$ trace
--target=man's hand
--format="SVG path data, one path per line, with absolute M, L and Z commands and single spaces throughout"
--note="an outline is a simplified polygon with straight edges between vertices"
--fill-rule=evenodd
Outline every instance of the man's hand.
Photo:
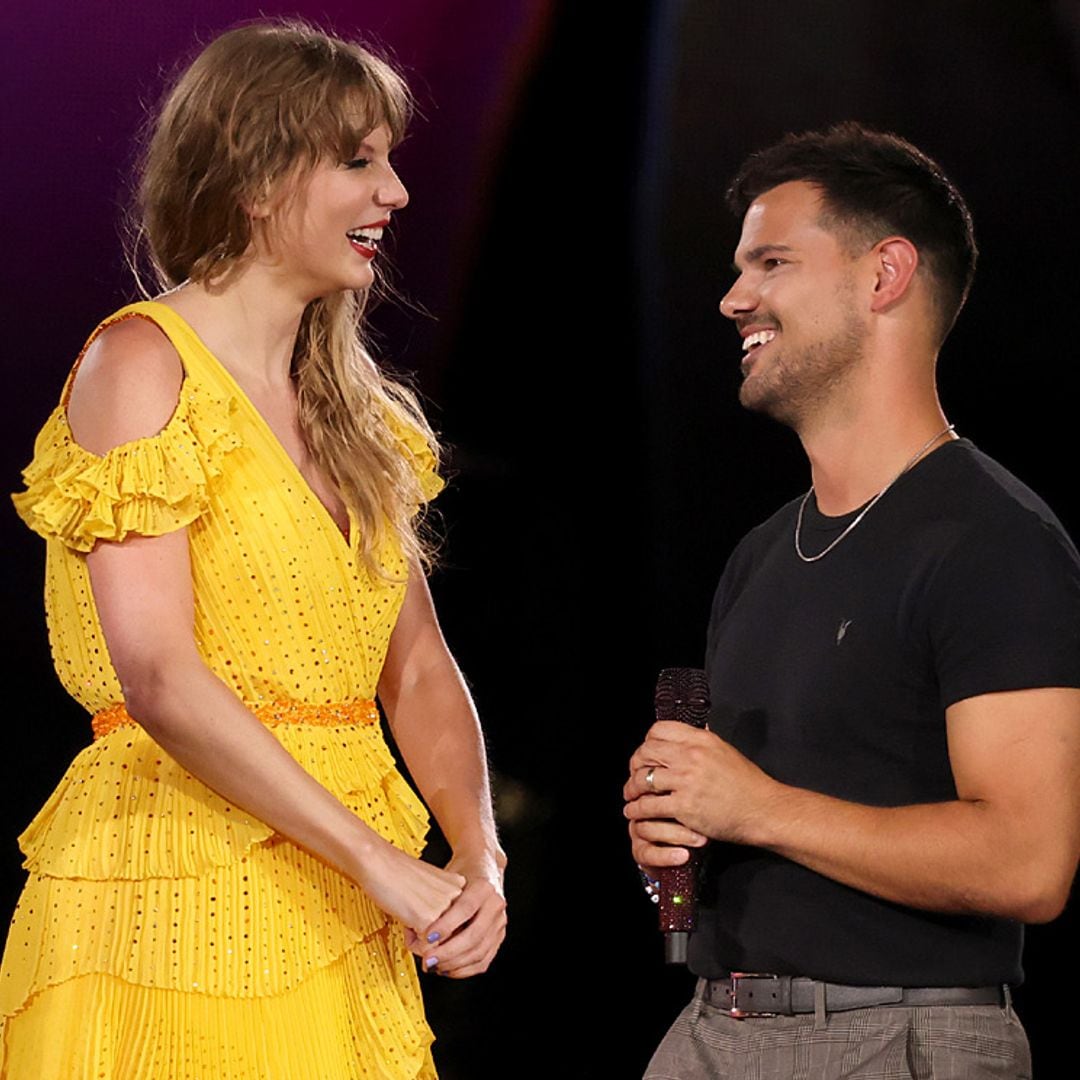
M 776 783 L 735 749 L 714 734 L 679 722 L 659 721 L 650 728 L 645 741 L 630 759 L 630 777 L 623 788 L 634 856 L 641 865 L 656 867 L 682 864 L 688 857 L 687 848 L 701 846 L 709 839 L 753 843 L 754 826 L 776 789 Z

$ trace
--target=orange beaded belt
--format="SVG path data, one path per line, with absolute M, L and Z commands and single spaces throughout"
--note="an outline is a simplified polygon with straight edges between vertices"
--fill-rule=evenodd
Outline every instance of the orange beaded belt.
M 378 708 L 373 700 L 362 700 L 347 703 L 325 704 L 315 704 L 293 701 L 274 701 L 247 706 L 261 722 L 269 726 L 280 724 L 305 724 L 321 726 L 337 726 L 378 723 L 379 717 Z M 91 722 L 94 738 L 99 739 L 123 726 L 137 726 L 137 722 L 128 713 L 122 702 L 100 711 L 93 716 Z

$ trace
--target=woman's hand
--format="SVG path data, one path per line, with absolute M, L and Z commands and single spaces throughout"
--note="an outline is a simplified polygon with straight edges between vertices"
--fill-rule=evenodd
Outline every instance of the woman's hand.
M 404 853 L 380 837 L 376 838 L 363 856 L 360 868 L 354 875 L 358 883 L 381 909 L 402 923 L 407 929 L 407 939 L 412 949 L 419 930 L 431 925 L 443 915 L 462 894 L 467 882 L 461 874 L 448 869 L 441 869 Z
M 453 978 L 464 978 L 486 972 L 505 937 L 507 920 L 502 878 L 504 861 L 490 856 L 472 858 L 454 856 L 446 870 L 462 876 L 466 883 L 461 893 L 443 914 L 409 940 L 409 947 L 420 957 L 423 968 Z

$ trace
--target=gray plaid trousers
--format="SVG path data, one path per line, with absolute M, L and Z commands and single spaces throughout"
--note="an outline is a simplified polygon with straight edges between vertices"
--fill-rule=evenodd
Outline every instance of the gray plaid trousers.
M 693 999 L 678 1017 L 649 1063 L 644 1080 L 1031 1080 L 1030 1052 L 1023 1028 L 1012 1007 L 984 1006 L 879 1007 L 829 1013 L 821 1024 L 812 1015 L 736 1020 L 703 1001 L 701 982 Z

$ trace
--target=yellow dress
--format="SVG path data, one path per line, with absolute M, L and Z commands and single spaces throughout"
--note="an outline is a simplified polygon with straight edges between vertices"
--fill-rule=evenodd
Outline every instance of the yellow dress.
M 124 308 L 98 328 L 127 317 L 149 318 L 167 334 L 181 356 L 186 373 L 175 413 L 159 435 L 124 444 L 99 457 L 74 444 L 66 423 L 66 396 L 40 433 L 16 510 L 47 541 L 46 608 L 55 668 L 68 691 L 94 715 L 95 741 L 77 756 L 51 798 L 19 839 L 30 877 L 15 913 L 0 974 L 0 1076 L 14 1080 L 341 1080 L 434 1077 L 414 961 L 403 945 L 403 930 L 350 881 L 207 788 L 167 756 L 126 714 L 92 599 L 84 556 L 98 540 L 162 534 L 186 525 L 190 542 L 197 645 L 205 662 L 257 714 L 302 766 L 387 839 L 411 854 L 419 853 L 428 822 L 424 808 L 396 771 L 382 737 L 372 699 L 404 593 L 406 565 L 390 539 L 379 555 L 393 582 L 367 573 L 357 553 L 355 521 L 348 542 L 241 389 L 180 317 L 163 304 L 148 301 Z M 417 470 L 426 498 L 442 487 L 420 432 L 394 425 L 392 431 Z

